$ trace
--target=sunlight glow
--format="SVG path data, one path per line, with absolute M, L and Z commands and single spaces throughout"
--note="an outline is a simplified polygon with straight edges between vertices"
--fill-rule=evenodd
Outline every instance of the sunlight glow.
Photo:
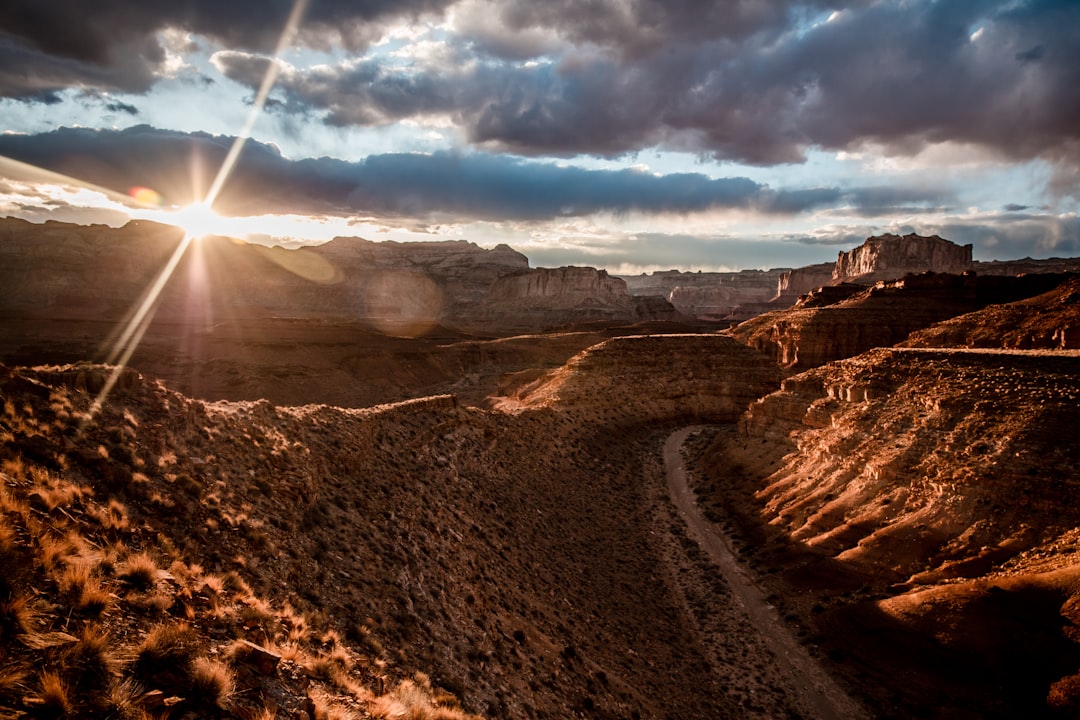
M 83 427 L 99 412 L 104 401 L 123 372 L 153 317 L 159 296 L 192 242 L 193 238 L 213 234 L 223 234 L 223 219 L 211 209 L 233 168 L 276 79 L 278 66 L 276 60 L 290 43 L 298 27 L 309 0 L 294 0 L 293 8 L 280 37 L 275 53 L 275 62 L 270 63 L 256 99 L 243 129 L 236 139 L 218 172 L 210 189 L 202 202 L 190 205 L 172 214 L 172 224 L 180 225 L 186 231 L 183 238 L 131 317 L 109 355 L 107 362 L 116 364 L 108 380 L 92 405 Z
M 215 235 L 230 235 L 227 219 L 218 214 L 206 203 L 195 203 L 168 214 L 166 222 L 182 227 L 186 234 L 194 239 Z

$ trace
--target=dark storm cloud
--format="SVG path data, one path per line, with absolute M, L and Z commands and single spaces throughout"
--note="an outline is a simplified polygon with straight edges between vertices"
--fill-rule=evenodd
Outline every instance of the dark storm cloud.
M 266 51 L 274 48 L 292 8 L 292 0 L 188 0 L 180 3 L 175 0 L 106 0 L 91 3 L 80 0 L 7 0 L 0 8 L 0 69 L 0 95 L 28 100 L 41 91 L 55 91 L 72 86 L 140 92 L 147 90 L 155 81 L 166 52 L 156 34 L 170 28 L 201 34 L 227 46 Z M 381 35 L 379 23 L 393 18 L 414 17 L 426 12 L 442 12 L 451 0 L 312 0 L 305 15 L 300 40 L 310 45 L 327 46 L 338 42 L 355 51 Z
M 842 190 L 831 188 L 777 190 L 741 177 L 713 179 L 701 174 L 679 173 L 660 176 L 635 170 L 591 170 L 485 154 L 385 154 L 354 163 L 329 158 L 288 160 L 273 147 L 252 141 L 247 144 L 219 202 L 221 209 L 235 213 L 281 212 L 423 218 L 540 220 L 603 213 L 687 213 L 730 208 L 774 214 L 792 214 L 835 205 L 856 206 L 866 198 L 892 197 L 933 203 L 937 197 L 916 191 L 873 188 Z M 191 187 L 208 187 L 233 138 L 198 133 L 183 134 L 142 125 L 116 132 L 66 128 L 34 136 L 0 135 L 0 154 L 122 192 L 136 185 L 151 187 L 165 194 L 170 203 L 182 204 L 199 199 L 191 195 Z
M 331 124 L 382 124 L 438 112 L 452 119 L 472 142 L 521 154 L 570 156 L 579 153 L 615 156 L 655 144 L 707 152 L 718 158 L 760 164 L 801 162 L 808 147 L 852 148 L 871 141 L 900 154 L 913 154 L 932 142 L 953 141 L 982 144 L 1017 158 L 1043 156 L 1060 161 L 1063 145 L 1080 141 L 1080 2 L 881 3 L 849 8 L 826 22 L 808 25 L 809 10 L 768 3 L 588 3 L 521 1 L 492 5 L 501 25 L 487 18 L 480 43 L 469 44 L 469 23 L 457 41 L 459 52 L 471 52 L 473 62 L 391 65 L 371 61 L 292 74 L 279 88 L 294 106 L 325 111 Z M 555 32 L 564 45 L 548 62 L 508 62 L 499 42 L 500 31 L 508 42 L 529 28 Z M 221 64 L 223 73 L 254 87 L 261 76 L 235 58 Z M 1064 160 L 1070 166 L 1080 159 L 1074 148 Z M 725 21 L 709 21 L 711 11 L 725 16 Z M 493 47 L 498 59 L 481 54 Z

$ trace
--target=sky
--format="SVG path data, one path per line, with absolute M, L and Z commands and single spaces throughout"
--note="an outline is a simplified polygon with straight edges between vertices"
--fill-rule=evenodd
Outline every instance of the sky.
M 0 12 L 0 216 L 119 225 L 134 217 L 179 217 L 212 230 L 266 243 L 322 242 L 338 235 L 380 240 L 471 240 L 486 248 L 505 242 L 526 254 L 533 266 L 587 265 L 625 274 L 666 269 L 721 270 L 798 266 L 826 261 L 880 232 L 934 234 L 972 246 L 976 260 L 1080 255 L 1080 1 L 799 1 L 789 0 L 149 0 L 6 0 Z M 211 198 L 213 215 L 187 207 Z

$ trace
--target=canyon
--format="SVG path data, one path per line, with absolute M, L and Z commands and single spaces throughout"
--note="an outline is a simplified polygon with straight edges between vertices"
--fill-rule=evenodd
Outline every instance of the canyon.
M 697 273 L 660 273 L 627 280 L 593 268 L 529 268 L 526 257 L 503 245 L 489 250 L 467 243 L 384 244 L 344 238 L 301 252 L 203 240 L 180 261 L 125 368 L 91 361 L 109 356 L 117 330 L 180 240 L 170 227 L 143 225 L 114 229 L 0 225 L 0 277 L 5 287 L 0 348 L 0 513 L 0 711 L 43 714 L 49 703 L 38 667 L 79 688 L 90 682 L 85 650 L 96 636 L 108 639 L 108 670 L 78 706 L 83 714 L 115 714 L 118 700 L 153 716 L 518 718 L 1072 717 L 1080 710 L 1080 519 L 1072 509 L 1078 453 L 1068 434 L 1080 406 L 1080 307 L 1072 260 L 1026 261 L 1027 275 L 941 267 L 965 255 L 924 237 L 886 238 L 832 265 L 691 280 Z M 206 686 L 146 672 L 139 659 L 160 627 L 183 627 L 197 661 L 231 676 L 234 690 L 206 700 Z M 668 490 L 674 456 L 692 491 L 677 506 Z M 727 304 L 712 282 L 741 287 L 756 299 Z M 142 555 L 157 568 L 142 585 L 130 578 Z M 910 258 L 917 247 L 936 248 L 929 269 Z M 83 601 L 88 585 L 104 589 L 100 607 Z M 768 311 L 737 323 L 735 305 Z M 823 701 L 808 685 L 833 687 Z

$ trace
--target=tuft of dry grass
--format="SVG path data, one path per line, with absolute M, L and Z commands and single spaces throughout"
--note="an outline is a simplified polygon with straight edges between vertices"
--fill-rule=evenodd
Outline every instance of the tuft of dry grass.
M 73 610 L 88 616 L 97 617 L 106 611 L 112 603 L 112 596 L 95 572 L 90 563 L 86 562 L 73 562 L 66 567 L 58 582 L 61 592 L 67 596 Z
M 39 717 L 48 718 L 63 718 L 72 717 L 75 709 L 70 694 L 70 690 L 67 684 L 57 673 L 50 671 L 44 671 L 39 674 L 40 695 L 35 704 L 37 705 L 35 714 Z
M 0 699 L 17 700 L 27 693 L 27 688 L 25 681 L 30 675 L 29 671 L 25 668 L 21 666 L 13 664 L 6 664 L 0 667 Z
M 130 521 L 128 517 L 126 507 L 116 499 L 111 499 L 106 507 L 94 506 L 87 513 L 98 522 L 104 531 L 118 533 L 127 532 L 130 528 Z
M 148 553 L 141 552 L 129 556 L 118 569 L 117 577 L 127 585 L 137 590 L 146 591 L 154 587 L 158 577 L 159 571 L 157 563 Z
M 192 662 L 189 675 L 188 699 L 199 706 L 208 708 L 212 707 L 225 708 L 235 689 L 235 684 L 232 670 L 224 663 L 204 657 L 199 657 Z
M 111 653 L 111 640 L 107 632 L 102 631 L 93 625 L 87 625 L 83 630 L 77 643 L 66 652 L 63 662 L 69 673 L 77 678 L 76 688 L 81 692 L 108 687 L 117 664 Z
M 132 669 L 134 676 L 141 682 L 167 690 L 183 688 L 199 650 L 199 636 L 185 623 L 163 623 L 152 628 L 137 650 Z
M 432 688 L 429 677 L 422 673 L 417 673 L 412 680 L 404 680 L 391 692 L 376 699 L 371 703 L 370 712 L 374 718 L 407 718 L 411 720 L 480 720 L 479 716 L 468 714 L 461 710 L 455 697 L 443 691 Z
M 34 619 L 36 614 L 28 596 L 19 595 L 0 601 L 0 648 L 8 645 L 14 637 L 32 632 Z
M 109 718 L 115 720 L 150 720 L 151 716 L 139 706 L 139 700 L 144 694 L 144 688 L 134 680 L 126 679 L 122 681 L 110 684 L 107 691 L 100 697 L 97 709 L 101 717 Z

